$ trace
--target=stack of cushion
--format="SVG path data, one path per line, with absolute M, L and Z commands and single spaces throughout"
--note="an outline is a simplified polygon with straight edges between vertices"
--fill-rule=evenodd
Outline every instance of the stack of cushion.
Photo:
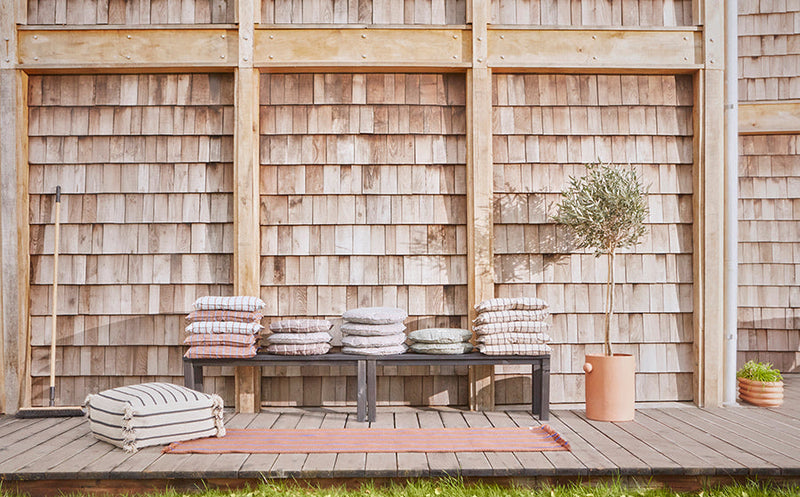
M 181 386 L 165 383 L 146 383 L 111 389 L 87 396 L 85 403 L 90 429 L 95 437 L 131 452 L 143 447 L 212 436 L 221 437 L 225 435 L 223 420 L 223 401 L 219 396 L 202 393 Z
M 219 297 L 209 296 L 197 299 L 193 305 L 194 310 L 186 317 L 189 324 L 185 330 L 190 334 L 183 342 L 190 347 L 184 356 L 188 358 L 248 358 L 256 355 L 259 334 L 263 327 L 260 322 L 263 317 L 262 310 L 266 303 L 257 297 L 243 296 Z
M 327 353 L 331 347 L 330 342 L 332 337 L 329 331 L 333 325 L 329 320 L 300 319 L 292 319 L 274 322 L 270 324 L 270 330 L 272 334 L 267 337 L 268 346 L 267 352 L 279 355 L 318 355 Z
M 413 342 L 410 346 L 411 351 L 419 353 L 434 354 L 460 354 L 471 352 L 474 347 L 469 342 L 473 334 L 468 330 L 453 328 L 427 328 L 414 331 L 408 334 L 408 338 Z
M 486 300 L 475 306 L 478 316 L 473 322 L 479 351 L 488 355 L 535 355 L 548 354 L 551 350 L 548 344 L 550 338 L 547 333 L 550 327 L 544 320 L 549 316 L 548 305 L 545 301 L 537 298 L 496 298 Z
M 365 307 L 346 311 L 343 315 L 344 322 L 341 326 L 342 336 L 342 353 L 376 355 L 385 355 L 402 354 L 407 350 L 404 320 L 408 317 L 407 312 L 399 308 L 379 307 Z

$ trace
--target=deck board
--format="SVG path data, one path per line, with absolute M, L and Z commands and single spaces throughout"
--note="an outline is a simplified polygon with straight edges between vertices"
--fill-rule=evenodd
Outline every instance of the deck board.
M 69 480 L 79 485 L 127 485 L 133 482 L 185 481 L 190 482 L 212 481 L 229 482 L 244 479 L 255 482 L 267 478 L 328 479 L 335 481 L 357 478 L 405 478 L 450 475 L 505 480 L 512 478 L 557 478 L 562 479 L 637 477 L 694 487 L 723 478 L 776 478 L 800 481 L 800 388 L 800 375 L 787 375 L 785 405 L 778 408 L 737 407 L 701 409 L 688 405 L 638 409 L 633 422 L 605 423 L 586 419 L 583 409 L 553 409 L 548 424 L 570 443 L 572 451 L 530 452 L 383 453 L 255 454 L 162 454 L 162 447 L 147 447 L 132 455 L 92 437 L 87 422 L 80 418 L 20 419 L 0 416 L 0 478 L 4 480 L 4 488 L 26 488 L 34 493 Z M 376 422 L 357 422 L 354 406 L 335 408 L 274 408 L 255 414 L 236 414 L 225 411 L 227 429 L 342 429 L 535 426 L 542 424 L 526 410 L 471 412 L 455 408 L 380 408 Z

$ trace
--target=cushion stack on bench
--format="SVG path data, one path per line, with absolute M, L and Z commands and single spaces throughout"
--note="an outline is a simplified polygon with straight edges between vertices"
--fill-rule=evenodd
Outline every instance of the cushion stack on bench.
M 524 298 L 497 298 L 486 300 L 475 306 L 478 316 L 473 322 L 478 344 L 479 351 L 488 355 L 534 355 L 549 354 L 551 350 L 548 344 L 550 338 L 547 333 L 550 325 L 544 321 L 549 315 L 548 304 L 542 299 L 526 297 Z
M 332 337 L 329 331 L 333 325 L 329 320 L 296 319 L 272 322 L 269 327 L 272 334 L 267 337 L 268 346 L 267 351 L 272 354 L 283 355 L 297 355 L 304 356 L 325 354 L 331 349 L 330 342 Z
M 404 321 L 407 317 L 407 312 L 399 308 L 379 307 L 365 307 L 346 311 L 343 315 L 344 322 L 341 327 L 342 335 L 342 352 L 352 354 L 375 355 L 391 355 L 404 353 L 407 349 Z
M 411 332 L 408 337 L 412 342 L 410 347 L 411 351 L 418 353 L 435 354 L 461 354 L 471 352 L 474 347 L 469 342 L 473 334 L 468 330 L 455 328 L 427 328 Z
M 190 334 L 183 342 L 190 347 L 184 356 L 188 358 L 250 358 L 257 354 L 257 343 L 259 334 L 263 327 L 260 322 L 263 317 L 262 310 L 265 304 L 261 299 L 246 296 L 216 297 L 209 296 L 197 299 L 193 305 L 194 310 L 187 316 L 188 325 L 185 330 Z
M 184 387 L 166 383 L 147 383 L 106 390 L 87 397 L 85 402 L 90 428 L 95 437 L 131 452 L 143 447 L 212 436 L 225 436 L 223 421 L 223 401 L 219 396 L 202 393 Z

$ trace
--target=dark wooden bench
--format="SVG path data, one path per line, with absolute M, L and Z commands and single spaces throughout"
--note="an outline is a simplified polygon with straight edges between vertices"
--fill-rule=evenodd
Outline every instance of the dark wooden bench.
M 334 352 L 323 355 L 309 356 L 286 356 L 267 354 L 260 354 L 252 358 L 244 359 L 184 359 L 184 378 L 186 386 L 199 391 L 203 391 L 203 366 L 248 366 L 252 367 L 271 366 L 337 366 L 349 363 L 357 367 L 357 421 L 375 421 L 377 416 L 376 408 L 377 394 L 377 366 L 387 366 L 492 365 L 530 365 L 532 369 L 532 413 L 542 420 L 549 419 L 549 385 L 550 355 L 528 356 L 490 356 L 475 352 L 467 354 L 451 355 L 416 354 L 412 353 L 387 356 L 367 356 Z

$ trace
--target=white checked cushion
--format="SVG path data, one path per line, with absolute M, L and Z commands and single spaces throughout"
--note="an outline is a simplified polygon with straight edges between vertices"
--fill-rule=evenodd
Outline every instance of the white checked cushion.
M 260 298 L 251 296 L 205 296 L 197 299 L 193 304 L 194 310 L 230 310 L 237 311 L 254 312 L 262 310 L 266 304 Z
M 494 298 L 483 301 L 474 307 L 478 313 L 491 311 L 514 310 L 538 310 L 548 308 L 548 303 L 544 300 L 533 297 L 522 297 L 518 298 Z
M 95 437 L 122 448 L 127 452 L 136 452 L 139 448 L 198 438 L 214 436 L 221 437 L 225 435 L 223 420 L 223 401 L 219 396 L 202 393 L 180 386 L 167 383 L 145 383 L 111 389 L 87 396 L 85 403 L 90 429 Z

